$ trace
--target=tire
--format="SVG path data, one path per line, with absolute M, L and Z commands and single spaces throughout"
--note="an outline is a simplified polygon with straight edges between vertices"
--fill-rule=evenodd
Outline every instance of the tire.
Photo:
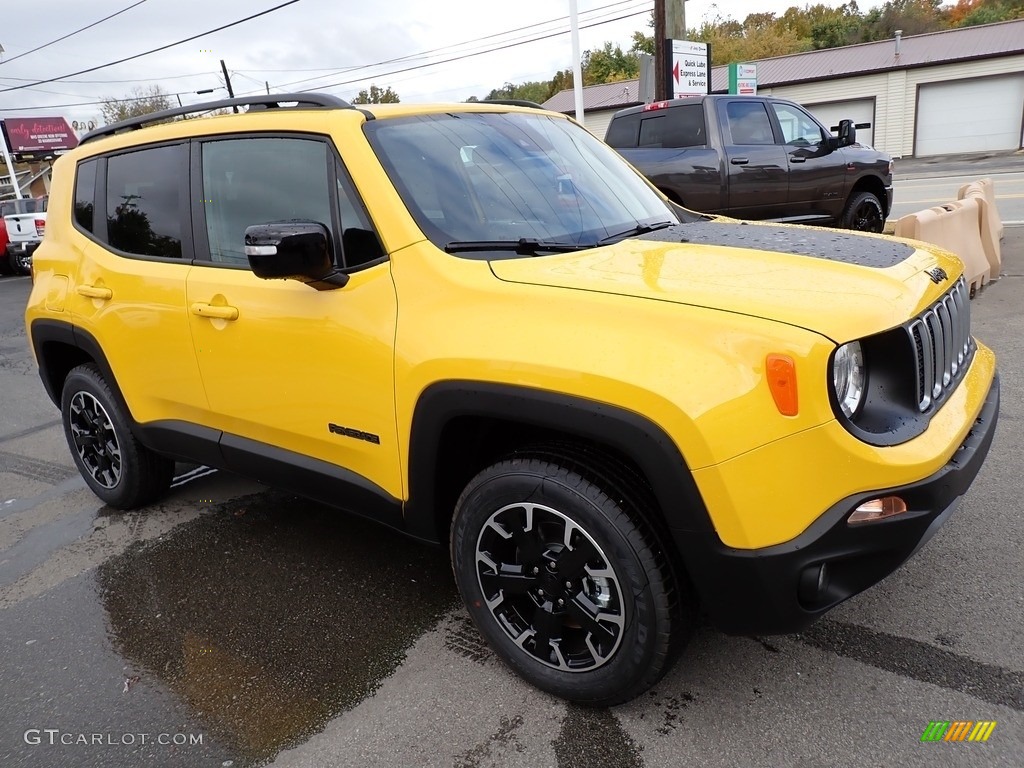
M 10 256 L 10 268 L 14 274 L 27 275 L 31 275 L 31 252 L 19 252 Z
M 90 489 L 106 504 L 119 509 L 133 509 L 157 500 L 169 487 L 173 476 L 174 462 L 149 450 L 137 441 L 129 426 L 129 419 L 95 364 L 85 364 L 74 368 L 65 379 L 61 402 L 61 412 L 65 435 L 75 463 Z
M 885 218 L 880 200 L 874 193 L 863 191 L 851 196 L 841 218 L 841 227 L 852 230 L 881 233 L 884 227 Z
M 14 274 L 14 257 L 12 256 L 4 248 L 4 252 L 0 253 L 0 275 L 7 275 Z
M 556 455 L 513 456 L 482 471 L 470 481 L 457 503 L 450 535 L 452 564 L 457 585 L 473 621 L 496 653 L 522 678 L 548 693 L 588 706 L 609 706 L 630 700 L 655 684 L 666 672 L 692 630 L 691 610 L 683 610 L 668 558 L 655 537 L 638 518 L 630 514 L 634 500 L 619 495 L 615 483 L 596 473 L 581 471 Z

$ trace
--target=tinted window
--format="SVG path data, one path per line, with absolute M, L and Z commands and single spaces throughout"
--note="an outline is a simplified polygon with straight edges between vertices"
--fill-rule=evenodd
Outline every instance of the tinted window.
M 660 198 L 610 147 L 568 120 L 531 113 L 443 113 L 369 121 L 362 128 L 419 227 L 439 248 L 458 241 L 537 239 L 550 242 L 590 244 L 644 223 L 676 220 L 672 212 Z
M 638 147 L 662 147 L 665 129 L 668 122 L 667 115 L 663 113 L 655 116 L 645 118 L 641 119 Z
M 670 107 L 669 116 L 663 143 L 663 147 L 684 147 L 701 146 L 706 144 L 706 136 L 703 104 L 698 104 Z
M 89 232 L 94 232 L 93 225 L 95 202 L 95 188 L 97 164 L 96 159 L 79 164 L 77 171 L 74 199 L 74 214 L 75 220 L 80 227 Z
M 249 226 L 292 219 L 311 220 L 322 224 L 333 232 L 327 146 L 321 141 L 290 138 L 245 138 L 203 143 L 202 149 L 203 192 L 211 261 L 219 263 L 249 266 L 244 251 L 244 234 Z
M 609 125 L 605 140 L 609 146 L 621 148 L 637 147 L 641 116 L 639 112 L 619 117 L 614 117 Z
M 784 139 L 784 143 L 799 146 L 819 145 L 823 138 L 823 134 L 821 128 L 808 114 L 794 106 L 780 103 L 773 103 L 772 105 L 780 124 Z
M 726 104 L 726 115 L 732 143 L 736 145 L 751 145 L 774 144 L 775 142 L 768 114 L 763 103 L 759 101 L 731 101 Z
M 180 187 L 188 177 L 186 146 L 180 145 L 152 148 L 110 157 L 107 161 L 107 183 L 106 206 L 108 241 L 111 246 L 127 253 L 148 256 L 181 258 L 182 206 Z

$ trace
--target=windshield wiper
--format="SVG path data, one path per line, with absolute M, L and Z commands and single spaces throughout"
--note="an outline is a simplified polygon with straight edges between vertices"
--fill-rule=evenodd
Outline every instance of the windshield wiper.
M 646 234 L 678 224 L 678 221 L 662 221 L 651 224 L 640 224 L 635 227 L 629 229 L 604 238 L 598 241 L 598 245 L 603 245 L 607 244 L 631 237 Z
M 556 252 L 568 252 L 588 249 L 596 247 L 594 243 L 588 243 L 584 244 L 576 243 L 539 240 L 535 238 L 521 238 L 517 240 L 471 241 L 453 241 L 446 244 L 445 251 L 449 253 L 466 252 L 509 251 L 525 255 L 537 255 L 541 253 Z

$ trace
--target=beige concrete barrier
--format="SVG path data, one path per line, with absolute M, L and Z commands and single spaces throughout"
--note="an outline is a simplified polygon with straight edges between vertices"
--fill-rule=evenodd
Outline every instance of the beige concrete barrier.
M 933 244 L 952 252 L 965 264 L 965 279 L 969 286 L 971 295 L 989 281 L 991 267 L 986 257 L 980 228 L 981 204 L 976 196 L 907 215 L 896 221 L 895 236 L 905 237 Z
M 991 218 L 994 223 L 994 228 L 997 233 L 997 240 L 1002 238 L 1004 234 L 1003 224 L 996 203 L 994 181 L 990 178 L 983 178 L 961 186 L 958 191 L 958 199 L 964 199 L 969 196 L 981 196 L 987 201 Z
M 995 281 L 999 278 L 1001 266 L 1001 239 L 1003 235 L 1003 225 L 995 201 L 994 184 L 991 179 L 982 179 L 962 186 L 958 192 L 958 200 L 977 198 L 981 204 L 980 209 L 980 229 L 987 259 L 990 265 L 990 279 Z

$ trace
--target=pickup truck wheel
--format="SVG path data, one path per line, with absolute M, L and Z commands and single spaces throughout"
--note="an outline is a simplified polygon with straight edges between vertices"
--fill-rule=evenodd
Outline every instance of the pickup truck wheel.
M 879 233 L 883 231 L 884 223 L 884 216 L 882 206 L 877 196 L 873 193 L 864 191 L 853 195 L 849 201 L 842 217 L 841 223 L 844 228 L 853 230 Z
M 92 363 L 75 367 L 66 378 L 62 394 L 62 420 L 67 441 L 77 467 L 92 491 L 110 506 L 121 509 L 130 509 L 142 506 L 154 500 L 167 490 L 173 477 L 174 463 L 142 446 L 131 432 L 126 415 L 99 370 Z
M 628 513 L 629 504 L 617 502 L 597 484 L 563 465 L 535 458 L 514 457 L 487 468 L 470 481 L 456 505 L 450 541 L 454 576 L 473 621 L 498 655 L 526 681 L 554 695 L 588 705 L 609 706 L 637 696 L 658 681 L 670 665 L 683 629 L 676 626 L 675 591 L 663 551 Z
M 26 251 L 22 251 L 11 255 L 10 260 L 12 271 L 17 274 L 26 275 L 31 274 L 31 253 Z

